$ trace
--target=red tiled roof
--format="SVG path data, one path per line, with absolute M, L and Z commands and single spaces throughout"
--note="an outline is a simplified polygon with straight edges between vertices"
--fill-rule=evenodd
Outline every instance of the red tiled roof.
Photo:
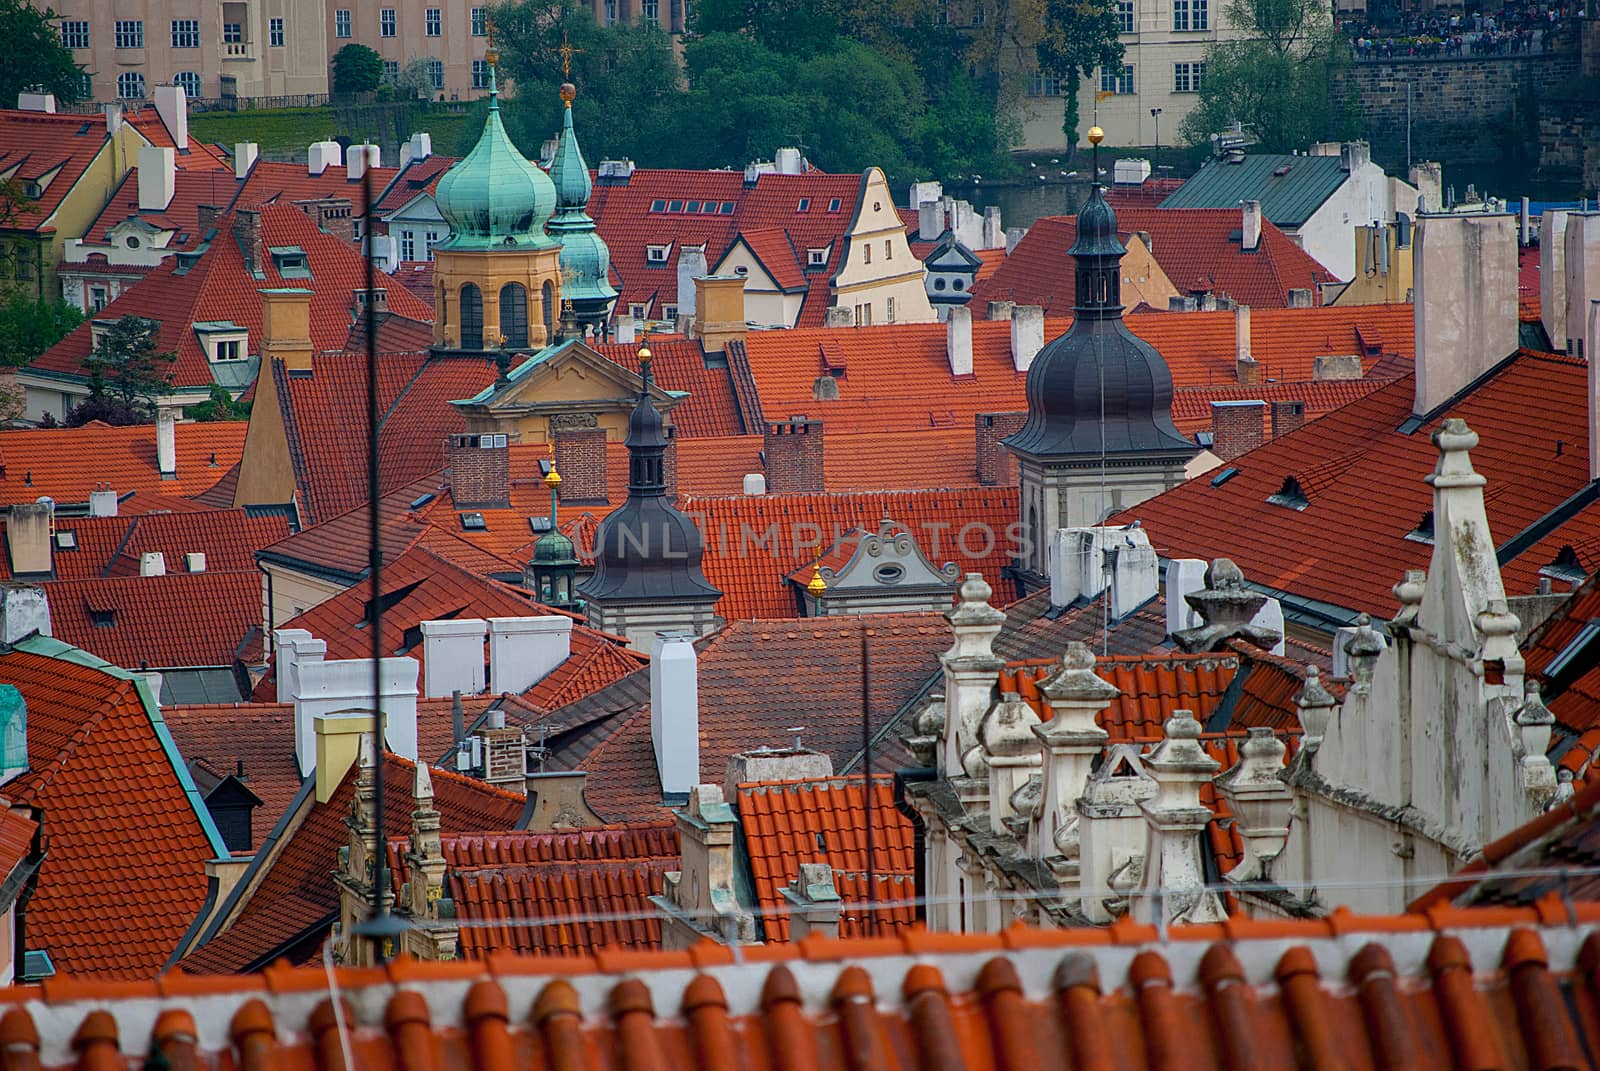
M 743 344 L 766 420 L 779 421 L 798 415 L 821 420 L 829 431 L 890 432 L 938 426 L 971 430 L 975 414 L 1025 410 L 1025 374 L 1015 371 L 1010 351 L 1010 323 L 975 319 L 973 323 L 973 375 L 956 380 L 950 372 L 943 324 L 902 324 L 857 328 L 752 332 Z M 1387 347 L 1408 358 L 1412 354 L 1413 316 L 1411 305 L 1258 310 L 1252 313 L 1252 349 L 1265 381 L 1312 383 L 1315 356 L 1359 353 L 1356 330 L 1380 325 Z M 1160 313 L 1129 314 L 1128 327 L 1163 353 L 1178 388 L 1227 386 L 1237 384 L 1234 313 Z M 815 379 L 823 373 L 822 346 L 832 346 L 845 368 L 835 400 L 820 401 L 813 395 Z M 1047 320 L 1045 335 L 1050 340 L 1067 331 L 1070 320 Z M 1366 357 L 1363 365 L 1370 369 L 1377 361 Z
M 79 181 L 106 142 L 106 123 L 103 116 L 56 114 L 0 108 L 0 172 L 19 184 L 50 178 L 40 193 L 18 209 L 6 225 L 9 230 L 36 231 L 46 225 L 67 195 Z
M 348 198 L 356 210 L 361 211 L 364 206 L 364 180 L 349 180 L 344 164 L 331 165 L 320 175 L 311 175 L 306 164 L 258 160 L 249 171 L 238 205 L 245 206 L 271 204 L 288 205 L 294 202 L 332 198 Z M 374 196 L 378 198 L 397 175 L 399 169 L 391 167 L 370 168 Z
M 76 550 L 55 549 L 53 556 L 55 578 L 63 580 L 138 576 L 143 553 L 161 552 L 169 573 L 186 572 L 185 554 L 195 552 L 205 554 L 205 573 L 255 572 L 255 551 L 289 536 L 289 521 L 280 513 L 252 515 L 243 510 L 208 510 L 204 509 L 99 517 L 56 517 L 55 532 L 74 534 Z M 9 560 L 0 556 L 0 578 L 10 577 Z M 6 523 L 0 518 L 0 532 Z
M 1222 700 L 1240 665 L 1238 656 L 1211 653 L 1189 654 L 1166 652 L 1141 656 L 1100 658 L 1095 665 L 1096 674 L 1119 689 L 1120 694 L 1096 720 L 1111 736 L 1112 742 L 1160 734 L 1166 721 L 1176 709 L 1189 709 L 1203 726 Z M 1042 718 L 1049 719 L 1051 714 L 1037 686 L 1061 668 L 1060 657 L 1009 663 L 1001 673 L 998 686 L 1002 692 L 1017 692 Z
M 402 168 L 394 172 L 386 187 L 382 187 L 382 192 L 374 206 L 375 214 L 384 215 L 397 211 L 414 198 L 423 193 L 433 194 L 441 177 L 459 160 L 455 157 L 431 154 L 426 157 L 410 161 Z
M 1045 930 L 1021 926 L 984 934 L 908 933 L 745 950 L 706 943 L 683 951 L 607 952 L 558 960 L 508 956 L 471 964 L 398 961 L 382 969 L 273 968 L 256 978 L 196 981 L 173 977 L 115 990 L 61 977 L 11 992 L 5 1021 L 17 1062 L 64 1069 L 79 1050 L 109 1060 L 144 1050 L 173 1066 L 248 1066 L 262 1070 L 432 1066 L 507 1071 L 558 1053 L 564 1071 L 645 1071 L 692 1066 L 708 1071 L 771 1067 L 946 1071 L 951 1068 L 1307 1068 L 1589 1067 L 1593 1017 L 1588 976 L 1600 955 L 1599 906 L 1545 900 L 1529 907 L 1431 910 L 1403 915 L 1251 920 L 1161 930 L 1125 919 L 1106 929 Z
M 1315 297 L 1320 283 L 1338 280 L 1269 220 L 1262 219 L 1260 246 L 1252 253 L 1241 249 L 1241 214 L 1233 209 L 1167 209 L 1118 206 L 1118 230 L 1124 235 L 1146 233 L 1153 258 L 1180 292 L 1200 290 L 1231 297 L 1236 303 L 1262 309 L 1287 307 L 1289 289 L 1310 289 Z M 1070 314 L 1074 298 L 1073 261 L 1067 252 L 1075 239 L 1075 216 L 1055 216 L 1038 218 L 999 269 L 972 289 L 971 308 L 982 311 L 990 300 L 1011 300 L 1020 304 L 1043 305 L 1048 316 Z
M 740 231 L 734 241 L 742 240 L 780 289 L 786 292 L 806 289 L 807 283 L 805 272 L 785 231 L 780 228 L 754 228 Z
M 1409 375 L 1326 416 L 1301 431 L 1278 438 L 1230 463 L 1238 474 L 1216 487 L 1211 480 L 1194 480 L 1115 516 L 1113 522 L 1141 520 L 1162 557 L 1233 558 L 1254 583 L 1349 609 L 1388 617 L 1397 605 L 1391 588 L 1408 568 L 1425 568 L 1433 551 L 1429 544 L 1406 539 L 1432 507 L 1432 491 L 1423 481 L 1438 459 L 1430 437 L 1443 415 L 1408 434 L 1398 430 L 1412 412 L 1413 382 Z M 1494 538 L 1501 545 L 1539 520 L 1587 482 L 1586 372 L 1581 361 L 1522 350 L 1443 414 L 1463 418 L 1481 438 L 1472 458 L 1475 470 L 1487 478 L 1486 504 Z M 1320 480 L 1304 510 L 1269 503 L 1290 477 Z M 1527 479 L 1530 464 L 1539 466 L 1540 479 Z
M 255 661 L 261 649 L 262 581 L 259 572 L 170 573 L 159 577 L 136 576 L 50 582 L 46 588 L 55 635 L 114 664 L 131 669 L 159 669 L 232 666 L 235 660 Z
M 232 171 L 232 164 L 216 147 L 189 137 L 186 146 L 179 146 L 156 108 L 136 108 L 124 113 L 127 120 L 152 146 L 176 148 L 176 167 L 181 171 Z
M 297 246 L 304 251 L 313 280 L 280 277 L 271 256 L 263 252 L 262 278 L 247 272 L 238 241 L 233 236 L 233 215 L 219 221 L 219 235 L 191 266 L 182 269 L 176 262 L 165 264 L 125 291 L 94 318 L 100 321 L 133 314 L 162 322 L 157 348 L 178 354 L 169 371 L 176 387 L 207 387 L 214 381 L 203 344 L 191 325 L 198 322 L 231 322 L 250 331 L 252 348 L 259 349 L 262 327 L 260 288 L 308 286 L 312 290 L 310 332 L 315 351 L 342 350 L 349 334 L 353 292 L 364 287 L 365 263 L 353 245 L 320 231 L 309 217 L 298 208 L 282 204 L 261 209 L 262 248 Z M 83 364 L 92 347 L 92 323 L 86 322 L 29 366 L 46 373 L 85 376 Z M 431 309 L 402 287 L 388 295 L 389 308 L 399 315 L 431 321 Z
M 338 849 L 348 843 L 349 831 L 345 823 L 355 796 L 359 768 L 354 765 L 326 803 L 319 804 L 309 795 L 300 812 L 291 815 L 274 854 L 263 854 L 241 880 L 248 896 L 224 930 L 190 953 L 180 963 L 185 971 L 202 974 L 235 973 L 258 968 L 283 953 L 303 958 L 316 951 L 337 910 L 338 897 L 331 872 L 337 864 Z M 526 800 L 464 776 L 436 769 L 431 773 L 443 831 L 511 829 L 515 826 Z M 414 804 L 409 791 L 397 790 L 384 793 L 385 822 L 389 829 L 406 828 Z M 395 787 L 412 785 L 415 764 L 386 752 L 383 757 L 385 783 Z
M 869 861 L 866 826 L 868 817 L 863 776 L 752 783 L 738 785 L 737 808 L 767 942 L 789 940 L 788 905 L 780 891 L 797 878 L 801 864 L 822 863 L 832 866 L 836 876 L 850 875 L 858 888 L 842 890 L 841 936 L 885 935 L 915 922 L 915 912 L 874 911 L 871 923 L 863 917 L 865 905 L 889 900 L 914 898 L 916 866 L 913 825 L 895 806 L 892 778 L 880 775 L 872 777 L 872 849 Z M 865 897 L 866 872 L 873 870 L 879 895 Z M 906 895 L 887 895 L 889 888 Z
M 293 705 L 265 703 L 172 705 L 163 709 L 163 718 L 185 762 L 203 762 L 234 774 L 242 769 L 243 783 L 263 802 L 252 814 L 252 844 L 259 848 L 292 802 L 302 783 L 294 752 Z
M 0 835 L 0 873 L 10 877 L 32 852 L 34 839 L 39 829 L 39 823 L 22 811 L 13 808 L 8 800 L 0 799 Z
M 110 200 L 83 235 L 85 243 L 104 246 L 113 227 L 129 219 L 140 219 L 160 229 L 176 232 L 163 249 L 172 251 L 191 250 L 199 246 L 204 236 L 199 221 L 199 209 L 203 205 L 225 210 L 231 206 L 242 184 L 233 178 L 231 171 L 207 170 L 180 170 L 174 173 L 174 196 L 166 209 L 157 211 L 141 210 L 138 189 L 138 170 L 135 166 L 112 193 Z M 89 265 L 62 265 L 69 270 L 80 270 Z M 112 270 L 125 271 L 126 267 L 118 266 Z
M 1525 323 L 1539 322 L 1541 315 L 1541 275 L 1539 246 L 1535 244 L 1519 248 L 1518 273 L 1518 297 L 1519 321 Z
M 1361 379 L 1328 380 L 1302 382 L 1182 387 L 1174 389 L 1172 415 L 1179 430 L 1189 435 L 1213 428 L 1212 403 L 1222 401 L 1248 400 L 1275 401 L 1299 401 L 1305 404 L 1305 419 L 1309 422 L 1367 395 L 1392 381 L 1393 377 L 1379 377 L 1380 370 L 1376 367 Z M 1273 434 L 1270 415 L 1264 421 L 1264 434 L 1267 439 Z
M 693 341 L 658 341 L 653 338 L 649 340 L 652 359 L 651 367 L 658 386 L 665 390 L 689 392 L 674 408 L 670 418 L 678 436 L 686 438 L 701 436 L 735 436 L 747 432 L 761 432 L 761 414 L 742 414 L 733 386 L 731 369 L 724 367 L 707 367 L 700 343 Z M 615 363 L 637 374 L 639 367 L 636 344 L 598 344 L 594 348 Z
M 113 427 L 97 422 L 77 428 L 0 430 L 0 506 L 34 501 L 43 494 L 52 497 L 59 505 L 88 503 L 90 492 L 106 484 L 121 495 L 134 491 L 159 491 L 165 494 L 192 495 L 211 487 L 241 456 L 246 428 L 245 422 L 180 422 L 175 429 L 177 479 L 162 480 L 157 461 L 155 425 Z
M 202 806 L 186 776 L 174 768 L 175 753 L 164 746 L 160 714 L 146 705 L 133 679 L 55 641 L 33 636 L 0 654 L 0 679 L 18 688 L 27 703 L 29 771 L 7 785 L 6 794 L 17 804 L 42 814 L 48 850 L 27 908 L 27 947 L 47 951 L 58 970 L 105 979 L 153 978 L 201 909 L 207 886 L 204 863 L 219 852 L 196 810 Z

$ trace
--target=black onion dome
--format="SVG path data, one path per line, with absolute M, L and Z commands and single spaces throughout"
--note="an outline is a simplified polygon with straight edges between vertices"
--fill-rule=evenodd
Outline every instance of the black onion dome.
M 1120 259 L 1126 252 L 1118 237 L 1116 215 L 1097 186 L 1077 216 L 1077 236 L 1070 253 L 1075 258 L 1076 292 L 1075 320 L 1069 330 L 1043 347 L 1030 366 L 1026 382 L 1029 416 L 1022 430 L 1003 441 L 1010 449 L 1036 456 L 1117 454 L 1156 452 L 1195 452 L 1196 446 L 1177 431 L 1171 416 L 1173 388 L 1170 372 L 1158 350 L 1130 332 L 1121 318 Z

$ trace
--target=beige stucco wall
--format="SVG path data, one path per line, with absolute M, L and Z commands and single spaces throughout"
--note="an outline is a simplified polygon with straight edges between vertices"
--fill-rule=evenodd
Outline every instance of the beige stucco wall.
M 789 294 L 782 292 L 757 258 L 742 241 L 736 241 L 713 269 L 717 275 L 743 274 L 746 278 L 745 295 L 745 318 L 748 322 L 769 326 L 793 327 L 796 322 L 805 296 L 804 292 Z
M 834 277 L 835 304 L 842 307 L 871 306 L 871 323 L 889 322 L 888 299 L 894 298 L 894 322 L 933 322 L 937 318 L 925 291 L 924 270 L 909 248 L 904 223 L 900 217 L 886 179 L 881 170 L 872 167 L 867 171 L 861 199 L 849 232 L 844 258 Z
M 484 95 L 487 90 L 472 88 L 472 61 L 484 59 L 489 37 L 472 35 L 472 8 L 490 6 L 488 0 L 428 0 L 424 3 L 402 4 L 389 0 L 383 5 L 367 5 L 348 0 L 328 0 L 323 26 L 326 40 L 325 62 L 344 45 L 356 43 L 368 46 L 403 70 L 412 59 L 437 59 L 443 63 L 444 88 L 432 92 L 436 99 L 440 92 L 450 99 L 474 99 Z M 396 12 L 396 36 L 382 37 L 380 12 L 386 5 Z M 435 37 L 427 36 L 425 11 L 431 7 L 441 10 L 441 34 Z M 337 38 L 335 21 L 338 10 L 351 11 L 351 38 Z
M 313 608 L 345 590 L 343 586 L 331 581 L 309 575 L 279 564 L 265 564 L 261 566 L 267 574 L 270 582 L 270 599 L 266 600 L 269 618 L 263 623 L 268 634 L 299 614 Z
M 435 342 L 448 347 L 459 346 L 461 341 L 460 290 L 466 283 L 476 283 L 482 292 L 484 346 L 492 349 L 501 331 L 500 290 L 507 284 L 520 283 L 527 289 L 528 346 L 533 349 L 542 348 L 549 340 L 544 317 L 542 287 L 547 280 L 553 287 L 551 323 L 559 322 L 561 295 L 559 246 L 547 249 L 533 250 L 458 251 L 440 247 L 435 250 Z

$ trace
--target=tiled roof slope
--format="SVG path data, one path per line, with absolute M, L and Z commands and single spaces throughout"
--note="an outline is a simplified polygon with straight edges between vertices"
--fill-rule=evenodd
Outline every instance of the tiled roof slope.
M 1161 652 L 1147 655 L 1100 658 L 1095 665 L 1095 673 L 1118 688 L 1120 693 L 1097 718 L 1098 724 L 1110 733 L 1113 741 L 1146 736 L 1160 738 L 1166 719 L 1177 709 L 1189 709 L 1203 725 L 1221 703 L 1241 664 L 1237 656 L 1211 653 L 1187 654 Z M 1060 669 L 1061 661 L 1058 657 L 1009 663 L 1001 673 L 999 686 L 1002 692 L 1016 691 L 1044 720 L 1051 714 L 1037 686 Z
M 181 171 L 232 171 L 232 165 L 217 148 L 189 137 L 185 146 L 179 146 L 158 110 L 153 107 L 136 107 L 125 115 L 126 119 L 152 146 L 176 148 L 176 167 Z
M 799 415 L 822 420 L 829 430 L 894 432 L 938 426 L 971 430 L 975 414 L 1026 409 L 1025 374 L 1015 371 L 1010 350 L 1010 323 L 1003 321 L 973 321 L 973 375 L 959 379 L 951 375 L 943 324 L 901 324 L 859 328 L 752 332 L 742 344 L 767 420 L 778 421 Z M 1409 357 L 1413 352 L 1413 311 L 1410 305 L 1265 309 L 1252 313 L 1252 352 L 1261 366 L 1262 380 L 1311 383 L 1316 356 L 1361 353 L 1356 331 L 1382 336 L 1384 350 Z M 1237 384 L 1234 313 L 1130 313 L 1128 328 L 1161 351 L 1178 388 Z M 828 345 L 844 368 L 836 400 L 818 401 L 813 394 L 814 381 L 824 373 L 823 347 Z M 1070 319 L 1047 319 L 1044 336 L 1051 340 L 1068 330 Z M 1364 367 L 1371 369 L 1376 360 L 1366 357 Z
M 1288 307 L 1288 290 L 1309 289 L 1316 296 L 1319 284 L 1338 280 L 1269 220 L 1263 219 L 1258 249 L 1245 252 L 1241 242 L 1241 216 L 1238 208 L 1126 208 L 1117 209 L 1118 232 L 1148 234 L 1149 248 L 1158 265 L 1180 292 L 1202 291 L 1231 297 L 1237 304 L 1257 309 Z M 1038 219 L 995 272 L 972 287 L 971 308 L 980 316 L 991 299 L 1044 306 L 1047 316 L 1070 316 L 1075 299 L 1074 262 L 1067 252 L 1076 237 L 1075 216 L 1051 216 Z
M 731 378 L 732 373 L 728 367 L 707 367 L 699 342 L 692 341 L 649 342 L 651 353 L 651 369 L 659 386 L 666 390 L 687 391 L 689 395 L 672 410 L 671 420 L 678 437 L 733 436 L 748 432 L 759 433 L 762 427 L 760 414 L 741 414 Z M 596 344 L 595 349 L 611 360 L 635 373 L 639 370 L 638 345 L 614 344 Z
M 1502 547 L 1587 483 L 1586 371 L 1577 360 L 1522 350 L 1437 417 L 1409 435 L 1399 430 L 1412 411 L 1413 383 L 1410 375 L 1230 463 L 1238 474 L 1217 486 L 1210 478 L 1192 481 L 1113 517 L 1115 524 L 1140 519 L 1162 557 L 1233 558 L 1252 582 L 1345 609 L 1387 616 L 1398 606 L 1391 589 L 1407 568 L 1425 568 L 1432 545 L 1408 539 L 1432 505 L 1431 491 L 1423 480 L 1438 459 L 1429 437 L 1445 416 L 1464 418 L 1481 439 L 1472 456 L 1474 468 L 1487 479 L 1485 498 L 1493 537 Z M 1309 504 L 1302 510 L 1269 502 L 1292 476 L 1305 491 Z M 1530 466 L 1538 466 L 1539 479 L 1529 479 Z
M 289 812 L 275 852 L 264 850 L 240 882 L 249 897 L 227 928 L 181 960 L 184 971 L 203 974 L 234 973 L 256 969 L 283 953 L 304 957 L 315 952 L 337 909 L 337 896 L 331 872 L 336 867 L 338 849 L 348 843 L 349 832 L 345 823 L 355 796 L 359 768 L 354 765 L 326 803 L 318 804 L 309 795 L 298 811 Z M 513 829 L 526 801 L 473 779 L 434 769 L 435 808 L 440 812 L 443 831 Z M 414 803 L 410 794 L 399 787 L 412 785 L 415 764 L 386 752 L 383 757 L 384 782 L 393 789 L 384 794 L 385 824 L 390 829 L 407 828 Z
M 52 217 L 66 196 L 79 180 L 107 141 L 104 116 L 56 114 L 0 108 L 0 172 L 20 184 L 39 180 L 55 173 L 37 197 L 19 208 L 7 224 L 8 229 L 35 231 Z
M 1181 387 L 1174 390 L 1172 413 L 1174 423 L 1186 434 L 1212 430 L 1213 424 L 1212 403 L 1242 400 L 1279 401 L 1297 401 L 1303 403 L 1305 419 L 1309 422 L 1367 395 L 1391 382 L 1394 377 L 1380 375 L 1381 369 L 1375 367 L 1364 378 L 1356 379 L 1265 383 L 1249 385 L 1229 385 Z M 1264 435 L 1270 439 L 1273 432 L 1269 414 L 1264 421 Z
M 155 425 L 113 427 L 97 422 L 77 428 L 0 430 L 0 506 L 34 501 L 41 495 L 50 495 L 59 505 L 88 503 L 90 491 L 107 484 L 120 495 L 135 491 L 155 491 L 186 496 L 201 493 L 218 481 L 241 456 L 247 423 L 239 422 L 180 422 L 175 429 L 177 479 L 162 480 L 157 460 Z
M 398 210 L 415 197 L 425 192 L 431 194 L 435 191 L 438 181 L 446 171 L 458 161 L 456 157 L 431 154 L 426 157 L 410 161 L 402 168 L 395 172 L 375 204 L 374 209 L 377 214 L 387 214 Z
M 1211 159 L 1191 178 L 1161 202 L 1161 208 L 1223 208 L 1236 210 L 1241 200 L 1261 200 L 1263 218 L 1281 227 L 1296 227 L 1305 222 L 1350 177 L 1339 156 L 1307 156 L 1252 153 L 1239 163 Z
M 27 948 L 46 950 L 59 971 L 103 979 L 147 979 L 158 973 L 201 907 L 206 895 L 205 861 L 225 852 L 186 773 L 178 764 L 158 712 L 139 681 L 57 641 L 32 636 L 0 654 L 0 680 L 19 688 L 27 704 L 30 771 L 7 785 L 6 796 L 42 815 L 48 850 L 27 908 Z
M 1588 763 L 1600 746 L 1600 726 L 1600 650 L 1592 641 L 1591 624 L 1600 620 L 1600 579 L 1591 576 L 1563 603 L 1562 607 L 1531 633 L 1523 646 L 1527 675 L 1540 681 L 1543 699 L 1561 726 L 1581 737 L 1561 760 L 1561 766 L 1580 775 L 1588 772 Z
M 74 1065 L 72 1046 L 110 1061 L 148 1050 L 171 1066 L 329 1069 L 436 1066 L 491 1071 L 546 1065 L 555 1052 L 564 1071 L 646 1071 L 693 1066 L 709 1071 L 767 1068 L 936 1071 L 952 1069 L 1271 1068 L 1587 1068 L 1596 1012 L 1590 973 L 1600 956 L 1596 906 L 1578 903 L 1569 918 L 1554 904 L 1535 908 L 1447 910 L 1403 915 L 1229 922 L 1161 931 L 1124 920 L 1105 930 L 1010 928 L 998 934 L 907 934 L 873 939 L 812 941 L 755 950 L 708 944 L 677 952 L 609 952 L 558 960 L 508 956 L 473 964 L 398 961 L 383 969 L 272 968 L 259 977 L 201 981 L 174 977 L 110 992 L 66 977 L 8 992 L 5 1029 L 18 1062 L 53 1070 Z
M 449 867 L 447 895 L 453 899 L 460 927 L 459 958 L 472 960 L 505 953 L 551 956 L 587 955 L 610 949 L 653 949 L 661 947 L 661 919 L 648 898 L 661 893 L 664 874 L 682 866 L 676 824 L 668 823 L 538 833 L 525 831 L 458 834 L 441 838 L 441 849 Z M 397 881 L 404 878 L 408 839 L 398 837 L 390 842 L 391 865 Z
M 804 326 L 821 325 L 829 279 L 843 261 L 845 235 L 855 215 L 864 182 L 863 174 L 826 174 L 814 171 L 796 175 L 762 174 L 748 186 L 741 171 L 635 170 L 626 181 L 597 181 L 588 208 L 611 252 L 614 273 L 621 280 L 619 307 L 657 299 L 651 315 L 659 316 L 661 304 L 677 304 L 676 256 L 682 247 L 705 245 L 708 266 L 715 266 L 739 232 L 781 230 L 797 248 L 831 247 L 826 269 L 807 274 L 810 288 L 799 319 Z M 716 212 L 652 211 L 657 202 L 716 206 Z M 666 263 L 649 263 L 646 249 L 652 245 L 670 245 Z M 733 204 L 732 213 L 721 213 L 723 203 Z M 829 211 L 835 199 L 840 207 Z
M 56 517 L 56 533 L 73 533 L 77 549 L 56 549 L 53 557 L 55 577 L 62 580 L 139 576 L 142 553 L 162 552 L 168 572 L 186 571 L 185 553 L 197 552 L 205 554 L 204 571 L 213 573 L 255 571 L 255 551 L 289 536 L 288 520 L 280 513 L 253 515 L 241 510 L 193 510 L 108 517 Z M 9 560 L 0 557 L 0 578 L 10 577 Z M 0 531 L 6 522 L 0 518 Z
M 887 935 L 915 921 L 915 910 L 873 910 L 871 919 L 866 918 L 867 905 L 914 898 L 916 868 L 914 831 L 911 821 L 895 807 L 892 777 L 877 775 L 871 779 L 872 851 L 867 851 L 868 794 L 863 775 L 815 780 L 797 780 L 740 784 L 737 789 L 738 815 L 767 941 L 789 941 L 788 904 L 780 891 L 796 879 L 802 864 L 821 863 L 832 866 L 838 886 L 846 876 L 856 878 L 863 891 L 868 870 L 873 872 L 879 892 L 871 897 L 843 895 L 840 936 Z
M 164 210 L 144 210 L 140 208 L 138 189 L 138 170 L 137 166 L 129 171 L 83 236 L 85 243 L 104 245 L 113 227 L 129 219 L 143 220 L 158 228 L 177 232 L 164 248 L 173 251 L 195 249 L 205 237 L 198 220 L 201 205 L 229 209 L 242 185 L 230 172 L 215 170 L 179 170 L 174 173 L 174 197 Z M 90 254 L 89 265 L 103 259 L 103 254 Z M 71 270 L 79 265 L 63 265 Z
M 320 175 L 311 175 L 306 164 L 258 160 L 251 168 L 238 204 L 245 206 L 272 204 L 288 205 L 298 201 L 331 198 L 344 198 L 350 200 L 357 211 L 362 211 L 364 204 L 363 179 L 350 180 L 344 164 L 332 164 Z M 371 186 L 376 199 L 398 174 L 398 169 L 391 167 L 371 168 Z
M 264 253 L 260 279 L 247 272 L 238 241 L 233 236 L 234 216 L 219 220 L 219 233 L 191 267 L 167 263 L 124 292 L 94 318 L 104 320 L 132 314 L 162 322 L 157 348 L 178 354 L 169 372 L 176 387 L 205 387 L 214 382 L 205 350 L 192 325 L 198 322 L 231 322 L 249 330 L 252 348 L 258 348 L 262 327 L 260 289 L 304 286 L 311 289 L 311 340 L 315 351 L 342 350 L 350 329 L 353 291 L 364 288 L 365 264 L 354 246 L 320 230 L 303 211 L 287 204 L 261 209 L 262 248 L 297 246 L 304 251 L 313 279 L 281 277 L 270 255 Z M 35 371 L 72 376 L 87 375 L 82 363 L 92 350 L 91 323 L 86 322 L 29 366 Z M 431 309 L 401 286 L 388 295 L 389 308 L 402 316 L 431 320 Z
M 236 773 L 263 803 L 252 814 L 252 845 L 260 847 L 293 800 L 302 783 L 294 753 L 293 707 L 289 704 L 263 703 L 173 705 L 163 709 L 163 718 L 185 762 L 205 762 L 218 769 Z
M 172 573 L 158 577 L 124 577 L 53 582 L 45 586 L 55 635 L 116 665 L 130 669 L 165 669 L 232 666 L 236 660 L 254 661 L 261 652 L 262 582 L 259 572 Z
M 938 666 L 937 654 L 948 642 L 948 625 L 939 613 L 906 613 L 787 621 L 738 621 L 700 642 L 698 660 L 701 781 L 721 783 L 729 756 L 758 747 L 788 745 L 795 724 L 804 724 L 804 745 L 829 755 L 837 769 L 845 772 L 862 747 L 863 721 L 878 734 Z M 558 740 L 551 767 L 587 770 L 586 800 L 602 817 L 612 821 L 654 821 L 664 814 L 651 737 L 648 668 L 553 715 L 555 723 L 586 728 Z M 863 635 L 869 656 L 864 682 Z

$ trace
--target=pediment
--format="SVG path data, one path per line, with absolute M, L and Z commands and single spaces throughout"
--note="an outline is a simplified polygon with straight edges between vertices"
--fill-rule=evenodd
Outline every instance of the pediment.
M 861 530 L 846 534 L 823 558 L 823 562 L 843 560 L 841 564 L 819 566 L 830 595 L 886 594 L 909 589 L 946 588 L 953 592 L 960 575 L 959 566 L 952 562 L 937 567 L 925 556 L 908 529 L 886 517 L 876 532 Z
M 514 360 L 506 381 L 490 386 L 473 398 L 454 403 L 459 407 L 496 413 L 501 412 L 530 413 L 567 411 L 576 403 L 591 411 L 631 411 L 644 384 L 641 376 L 577 340 L 568 340 Z M 650 394 L 658 410 L 668 414 L 685 395 L 680 392 L 668 391 L 653 382 Z

